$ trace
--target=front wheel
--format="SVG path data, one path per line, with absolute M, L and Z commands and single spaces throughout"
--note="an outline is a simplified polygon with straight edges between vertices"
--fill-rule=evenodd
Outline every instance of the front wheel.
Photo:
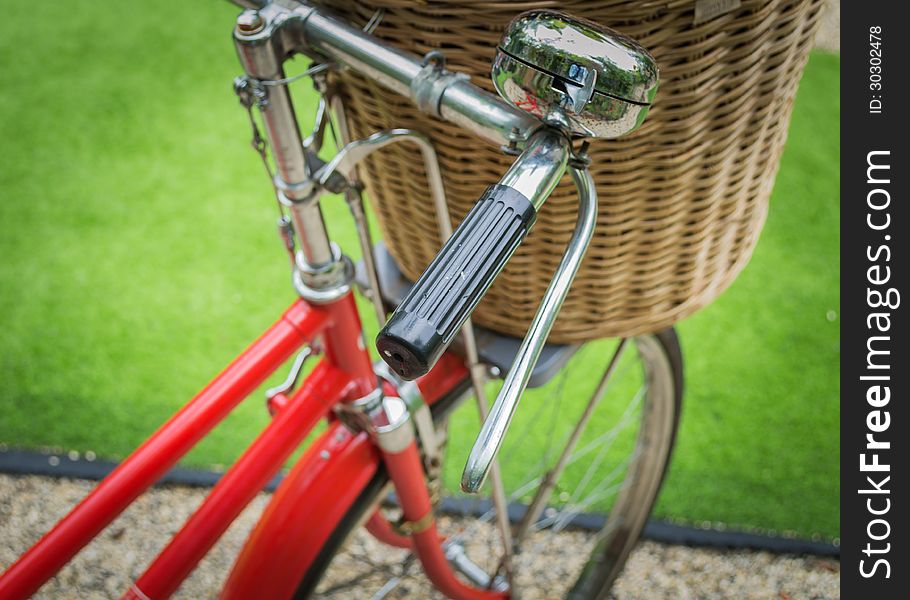
M 682 356 L 676 332 L 671 330 L 635 337 L 625 343 L 607 340 L 586 344 L 550 383 L 526 393 L 498 458 L 509 503 L 524 507 L 512 512 L 511 541 L 517 550 L 503 561 L 503 542 L 491 502 L 456 496 L 446 503 L 461 509 L 458 517 L 440 519 L 440 529 L 449 544 L 459 544 L 472 563 L 490 575 L 508 576 L 518 598 L 605 598 L 639 538 L 663 481 L 676 435 L 683 393 Z M 454 412 L 434 410 L 439 425 L 447 427 L 448 438 L 445 474 L 446 490 L 457 490 L 464 462 L 478 428 L 475 403 L 465 402 Z M 377 504 L 386 485 L 383 473 L 355 504 L 309 574 L 302 581 L 298 597 L 314 591 L 327 566 L 330 580 L 336 583 L 323 589 L 339 592 L 330 561 L 347 536 Z M 389 578 L 386 587 L 409 576 L 420 577 L 419 569 L 404 567 Z M 342 578 L 353 582 L 380 581 L 374 577 L 351 577 L 348 573 Z M 449 401 L 464 395 L 454 390 Z

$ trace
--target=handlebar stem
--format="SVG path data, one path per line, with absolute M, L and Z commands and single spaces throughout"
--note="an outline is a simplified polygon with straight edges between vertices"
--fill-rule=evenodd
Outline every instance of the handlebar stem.
M 321 9 L 296 0 L 277 2 L 239 1 L 235 2 L 249 10 L 241 16 L 244 24 L 257 23 L 258 27 L 237 27 L 233 34 L 240 62 L 249 77 L 261 80 L 284 79 L 283 62 L 296 52 L 303 52 L 353 70 L 404 96 L 414 98 L 420 91 L 413 88 L 424 66 L 419 57 L 399 50 L 366 33 L 322 13 Z M 313 191 L 302 139 L 287 86 L 269 86 L 267 101 L 260 106 L 265 128 L 277 169 L 275 180 L 279 201 L 287 207 L 299 239 L 302 258 L 312 271 L 328 270 L 336 261 L 318 202 L 309 199 Z M 538 119 L 504 102 L 496 96 L 441 68 L 433 72 L 444 82 L 424 77 L 421 84 L 433 85 L 438 98 L 438 115 L 481 137 L 498 144 L 513 144 L 526 142 L 542 125 Z
M 264 103 L 260 105 L 263 122 L 275 162 L 277 171 L 274 183 L 278 192 L 279 199 L 288 209 L 300 242 L 302 257 L 306 264 L 313 269 L 325 269 L 337 261 L 333 251 L 318 203 L 306 201 L 311 189 L 303 141 L 287 86 L 270 86 Z M 264 16 L 262 29 L 249 33 L 235 27 L 234 36 L 235 44 L 242 67 L 248 76 L 260 80 L 275 80 L 284 78 L 283 60 L 285 55 L 280 33 L 285 25 L 292 21 Z

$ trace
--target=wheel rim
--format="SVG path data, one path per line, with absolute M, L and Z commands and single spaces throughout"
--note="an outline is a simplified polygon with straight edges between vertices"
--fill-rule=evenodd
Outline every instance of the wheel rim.
M 624 516 L 623 520 L 609 518 L 590 557 L 569 596 L 585 598 L 605 595 L 624 565 L 646 522 L 660 487 L 673 443 L 677 407 L 675 399 L 676 383 L 672 365 L 660 342 L 653 336 L 635 338 L 636 346 L 644 364 L 651 365 L 646 374 L 651 395 L 650 401 L 645 404 L 636 443 L 637 466 L 631 470 L 635 479 L 621 493 L 614 504 L 613 512 Z
M 537 521 L 520 554 L 513 557 L 515 563 L 513 585 L 524 599 L 546 588 L 545 596 L 565 595 L 576 598 L 596 597 L 608 589 L 622 568 L 645 523 L 662 480 L 673 437 L 676 417 L 676 379 L 673 365 L 662 342 L 655 336 L 640 336 L 625 351 L 605 393 L 578 444 L 543 516 Z M 568 406 L 564 401 L 565 392 L 573 393 L 573 379 L 583 375 L 596 381 L 600 373 L 586 371 L 600 354 L 603 369 L 616 341 L 593 344 L 581 351 L 587 354 L 573 359 L 565 371 L 544 388 L 530 392 L 519 412 L 525 411 L 525 418 L 516 420 L 500 455 L 509 502 L 529 503 L 543 474 L 553 463 L 578 412 L 578 406 Z M 490 508 L 474 522 L 454 525 L 443 519 L 443 529 L 452 542 L 463 544 L 472 560 L 490 574 L 502 567 L 500 538 L 492 524 L 495 513 Z M 609 512 L 604 529 L 595 534 L 571 531 L 579 518 L 587 518 L 591 512 Z M 447 488 L 452 489 L 452 470 L 459 471 L 464 463 L 458 455 L 448 457 Z M 529 445 L 542 455 L 535 471 L 527 469 Z M 547 443 L 540 453 L 534 429 L 546 430 Z M 573 556 L 562 563 L 568 549 L 574 549 Z M 557 425 L 557 416 L 566 424 Z

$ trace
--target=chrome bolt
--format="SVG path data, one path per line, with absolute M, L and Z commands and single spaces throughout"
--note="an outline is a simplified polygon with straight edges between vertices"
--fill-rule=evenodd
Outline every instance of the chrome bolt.
M 246 35 L 253 35 L 263 30 L 265 26 L 265 21 L 257 10 L 247 10 L 240 14 L 237 20 L 237 31 Z

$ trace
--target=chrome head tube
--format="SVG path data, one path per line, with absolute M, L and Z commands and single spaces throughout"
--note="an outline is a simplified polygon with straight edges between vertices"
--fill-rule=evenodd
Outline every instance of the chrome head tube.
M 420 102 L 421 108 L 458 123 L 482 137 L 500 144 L 513 144 L 528 138 L 541 124 L 539 120 L 508 105 L 495 96 L 446 71 L 442 63 L 433 63 L 397 50 L 366 33 L 321 13 L 318 9 L 296 0 L 281 0 L 274 2 L 247 1 L 237 3 L 247 8 L 238 18 L 233 35 L 239 59 L 250 81 L 259 87 L 258 105 L 276 169 L 274 184 L 279 201 L 288 211 L 299 245 L 294 276 L 295 287 L 302 296 L 314 302 L 327 302 L 349 290 L 351 270 L 329 238 L 319 201 L 325 181 L 321 181 L 320 164 L 313 156 L 321 141 L 320 122 L 305 140 L 301 134 L 287 86 L 282 63 L 295 53 L 304 53 L 342 68 L 350 68 Z

